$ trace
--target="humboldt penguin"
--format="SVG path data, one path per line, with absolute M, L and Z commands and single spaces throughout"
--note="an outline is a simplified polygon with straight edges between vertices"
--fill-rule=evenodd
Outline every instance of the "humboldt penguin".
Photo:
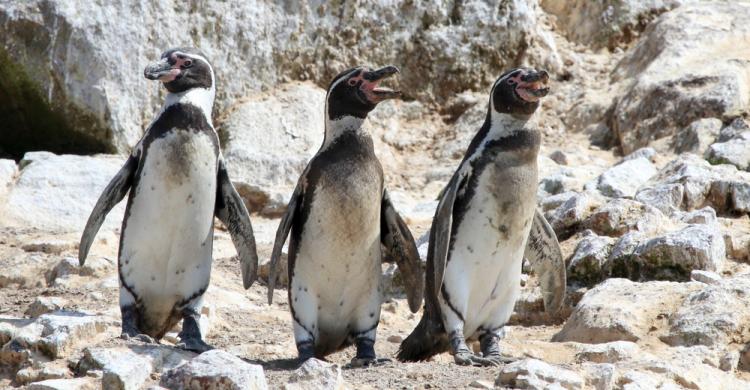
M 503 328 L 511 316 L 519 293 L 522 263 L 525 253 L 539 275 L 547 311 L 557 311 L 563 302 L 565 289 L 565 267 L 557 240 L 550 226 L 536 207 L 537 159 L 541 138 L 534 115 L 547 91 L 548 73 L 541 70 L 519 68 L 508 71 L 498 78 L 491 89 L 486 119 L 469 146 L 458 168 L 441 194 L 430 232 L 427 261 L 425 308 L 421 321 L 401 345 L 397 357 L 400 361 L 421 361 L 441 352 L 450 351 L 458 365 L 496 365 L 509 360 L 501 355 L 498 340 L 504 335 Z M 479 340 L 482 356 L 476 355 L 467 347 L 466 340 Z
M 202 297 L 208 286 L 211 271 L 214 215 L 224 223 L 238 252 L 244 287 L 249 288 L 257 276 L 257 254 L 251 223 L 245 206 L 230 180 L 220 150 L 218 137 L 212 123 L 212 110 L 215 93 L 215 77 L 212 67 L 204 54 L 195 48 L 174 48 L 163 53 L 160 60 L 146 67 L 144 73 L 147 79 L 160 81 L 168 92 L 163 107 L 132 151 L 124 165 L 107 186 L 93 209 L 81 238 L 79 260 L 82 266 L 96 234 L 109 211 L 129 193 L 126 209 L 122 224 L 118 258 L 120 289 L 119 300 L 122 318 L 122 336 L 149 341 L 161 339 L 179 320 L 183 320 L 179 346 L 186 349 L 201 352 L 212 348 L 203 339 L 198 323 L 202 305 Z
M 352 68 L 337 75 L 327 89 L 325 113 L 325 135 L 323 144 L 302 173 L 278 228 L 272 254 L 268 298 L 272 302 L 276 271 L 284 243 L 290 233 L 288 252 L 288 296 L 293 322 L 293 329 L 300 362 L 312 357 L 322 358 L 352 344 L 356 344 L 356 356 L 352 359 L 351 366 L 368 366 L 388 359 L 377 359 L 374 346 L 380 313 L 381 297 L 381 260 L 395 260 L 405 284 L 409 306 L 415 313 L 420 308 L 423 292 L 422 270 L 415 242 L 408 228 L 396 210 L 384 186 L 383 170 L 375 152 L 372 138 L 362 126 L 367 116 L 381 101 L 399 97 L 400 93 L 377 85 L 399 71 L 394 65 L 375 70 L 364 67 Z

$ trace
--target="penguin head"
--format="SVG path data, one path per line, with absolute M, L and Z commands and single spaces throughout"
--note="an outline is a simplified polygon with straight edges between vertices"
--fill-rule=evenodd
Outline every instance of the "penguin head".
M 498 78 L 493 87 L 491 94 L 491 105 L 493 110 L 499 113 L 505 113 L 515 115 L 532 115 L 539 105 L 539 101 L 542 97 L 546 96 L 549 91 L 547 84 L 549 80 L 549 74 L 544 70 L 539 70 L 528 68 L 516 68 L 505 73 Z
M 213 69 L 206 57 L 199 49 L 186 47 L 169 49 L 162 54 L 160 60 L 148 65 L 144 71 L 144 76 L 148 79 L 161 81 L 169 92 L 176 93 L 183 92 L 195 88 L 211 89 L 213 87 L 214 79 Z
M 352 68 L 338 74 L 329 85 L 327 96 L 327 114 L 329 120 L 335 120 L 347 116 L 351 116 L 363 119 L 375 108 L 377 104 L 385 100 L 397 98 L 401 95 L 401 92 L 378 86 L 381 81 L 399 72 L 398 68 L 394 66 L 386 66 L 376 70 L 365 67 Z

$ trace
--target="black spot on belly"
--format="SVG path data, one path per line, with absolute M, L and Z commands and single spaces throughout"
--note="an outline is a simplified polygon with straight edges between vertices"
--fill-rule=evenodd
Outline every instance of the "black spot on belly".
M 323 308 L 320 306 L 321 305 L 317 306 L 317 310 L 319 311 Z
M 504 213 L 508 212 L 512 204 L 512 201 L 506 201 L 501 204 L 501 211 Z
M 504 238 L 508 239 L 509 237 L 509 228 L 505 225 L 500 225 L 498 229 L 502 234 Z
M 344 301 L 342 300 L 339 305 L 342 306 L 344 305 Z
M 154 191 L 155 190 L 155 186 L 151 186 L 151 190 Z
M 308 288 L 306 286 L 304 289 L 305 292 L 308 292 Z
M 375 312 L 371 312 L 370 314 L 369 312 L 369 317 L 372 318 L 373 318 L 375 314 L 373 313 Z
M 151 276 L 151 281 L 155 281 L 155 276 Z
M 471 246 L 467 246 L 467 251 L 470 253 L 474 253 L 474 251 L 472 247 Z
M 294 302 L 297 302 L 298 301 L 298 297 L 295 297 L 294 300 Z

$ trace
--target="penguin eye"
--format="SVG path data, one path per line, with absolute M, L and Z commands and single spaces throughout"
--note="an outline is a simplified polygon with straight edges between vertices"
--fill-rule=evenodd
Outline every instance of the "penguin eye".
M 188 67 L 192 66 L 192 60 L 188 59 L 186 59 L 183 63 L 183 67 L 187 68 Z
M 349 79 L 351 80 L 348 80 L 348 84 L 351 86 L 355 86 L 357 84 L 357 80 L 353 79 Z
M 506 82 L 510 85 L 515 85 L 516 83 L 516 81 L 511 79 Z

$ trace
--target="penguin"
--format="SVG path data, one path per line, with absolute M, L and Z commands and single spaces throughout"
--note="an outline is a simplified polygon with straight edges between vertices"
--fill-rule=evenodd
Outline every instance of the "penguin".
M 352 68 L 337 75 L 327 89 L 325 113 L 326 117 L 324 142 L 301 175 L 277 231 L 270 264 L 268 300 L 272 303 L 276 272 L 284 243 L 289 235 L 288 262 L 288 296 L 293 322 L 293 330 L 300 363 L 312 357 L 321 358 L 356 343 L 356 355 L 351 362 L 351 368 L 383 363 L 389 359 L 377 359 L 374 346 L 380 313 L 381 295 L 381 260 L 395 260 L 405 283 L 409 306 L 414 313 L 420 309 L 423 293 L 423 273 L 416 244 L 410 231 L 394 207 L 384 186 L 383 170 L 374 150 L 373 140 L 362 126 L 368 114 L 382 101 L 399 97 L 401 92 L 379 87 L 379 82 L 399 72 L 394 65 L 375 70 L 365 67 Z
M 564 261 L 555 234 L 543 216 L 536 208 L 537 160 L 541 137 L 533 116 L 547 92 L 548 73 L 544 71 L 518 67 L 498 77 L 491 90 L 485 122 L 471 142 L 458 168 L 441 194 L 430 231 L 426 273 L 425 307 L 421 321 L 400 346 L 397 359 L 401 361 L 421 361 L 441 352 L 450 351 L 458 365 L 496 365 L 510 361 L 501 355 L 498 340 L 504 336 L 503 328 L 511 316 L 520 288 L 522 262 L 525 254 L 540 277 L 546 311 L 558 311 L 564 300 L 566 281 Z M 466 345 L 466 340 L 479 340 L 482 356 L 474 355 Z
M 215 93 L 215 77 L 212 67 L 204 54 L 196 48 L 174 48 L 163 53 L 160 60 L 146 67 L 144 73 L 147 79 L 161 81 L 168 92 L 162 108 L 132 151 L 124 165 L 104 190 L 89 217 L 81 239 L 78 262 L 83 265 L 94 238 L 109 211 L 129 193 L 126 210 L 122 223 L 118 255 L 120 290 L 119 302 L 122 316 L 122 337 L 148 341 L 159 340 L 182 318 L 183 323 L 178 346 L 188 350 L 200 352 L 213 348 L 204 341 L 198 325 L 203 295 L 208 286 L 211 271 L 214 215 L 225 224 L 238 251 L 244 287 L 249 288 L 257 277 L 257 255 L 255 241 L 248 211 L 229 178 L 219 145 L 219 139 L 212 123 L 212 110 Z

